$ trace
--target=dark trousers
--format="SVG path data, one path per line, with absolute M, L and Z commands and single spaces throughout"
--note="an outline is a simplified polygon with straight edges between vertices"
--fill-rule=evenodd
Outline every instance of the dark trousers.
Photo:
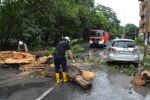
M 65 72 L 67 72 L 67 62 L 65 56 L 61 56 L 55 55 L 54 58 L 55 72 L 58 73 L 60 72 L 60 67 L 62 67 L 62 71 Z

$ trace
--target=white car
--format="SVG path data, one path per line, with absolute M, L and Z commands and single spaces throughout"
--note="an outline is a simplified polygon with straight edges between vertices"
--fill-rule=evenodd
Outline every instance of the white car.
M 137 64 L 139 63 L 140 55 L 139 51 L 135 44 L 134 40 L 128 39 L 116 39 L 112 40 L 108 48 L 107 55 L 107 62 L 110 62 L 108 63 L 115 61 L 128 62 L 132 62 L 136 64 Z

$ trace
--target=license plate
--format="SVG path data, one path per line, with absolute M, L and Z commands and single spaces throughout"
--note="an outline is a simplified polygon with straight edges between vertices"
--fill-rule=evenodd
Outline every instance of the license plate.
M 119 53 L 119 54 L 123 54 L 128 55 L 131 53 L 129 52 L 122 51 L 120 52 Z

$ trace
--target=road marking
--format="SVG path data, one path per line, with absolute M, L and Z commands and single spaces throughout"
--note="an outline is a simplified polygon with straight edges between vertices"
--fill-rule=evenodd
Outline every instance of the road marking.
M 49 93 L 55 88 L 53 87 L 51 88 L 46 91 L 39 97 L 34 100 L 41 100 Z

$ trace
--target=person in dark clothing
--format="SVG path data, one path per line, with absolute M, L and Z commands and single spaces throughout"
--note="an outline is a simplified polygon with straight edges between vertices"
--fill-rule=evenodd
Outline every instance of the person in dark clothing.
M 19 41 L 18 50 L 20 52 L 28 52 L 28 49 L 26 43 L 24 43 L 21 41 Z
M 56 49 L 54 56 L 54 60 L 55 70 L 56 75 L 55 73 L 56 79 L 56 83 L 60 83 L 60 67 L 62 67 L 63 75 L 63 82 L 67 82 L 68 81 L 67 74 L 67 61 L 65 55 L 66 51 L 70 57 L 74 63 L 75 61 L 73 59 L 73 55 L 71 49 L 71 47 L 69 43 L 70 41 L 69 37 L 64 37 L 64 39 L 57 44 Z

